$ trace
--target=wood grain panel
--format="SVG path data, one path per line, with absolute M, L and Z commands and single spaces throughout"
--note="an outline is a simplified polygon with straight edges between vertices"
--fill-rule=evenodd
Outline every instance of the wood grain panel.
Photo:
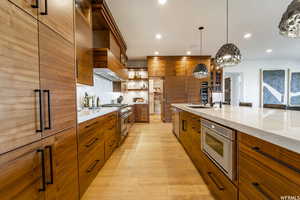
M 38 8 L 33 8 L 33 6 L 36 6 L 36 0 L 8 0 L 15 4 L 19 7 L 25 11 L 29 14 L 36 18 L 37 18 L 38 10 Z
M 110 47 L 109 45 L 111 51 L 118 60 L 120 61 L 121 51 L 120 47 L 117 42 L 116 39 L 112 33 L 109 34 L 110 42 L 109 41 L 110 45 Z
M 1 63 L 0 68 L 0 125 L 0 154 L 35 141 L 41 138 L 41 134 L 36 132 L 39 126 L 39 108 L 36 95 L 34 91 L 35 89 L 39 89 L 39 74 L 38 51 L 38 30 L 37 21 L 32 17 L 8 1 L 5 0 L 0 2 L 0 22 L 1 26 L 0 33 L 0 59 Z
M 39 191 L 41 188 L 42 179 L 41 154 L 37 151 L 43 147 L 40 142 L 36 142 L 32 144 L 10 152 L 0 156 L 0 200 L 25 200 L 23 199 L 37 200 L 44 199 L 44 193 Z
M 149 122 L 149 104 L 135 104 L 134 108 L 135 114 L 135 122 Z
M 166 60 L 159 57 L 148 57 L 147 59 L 148 73 L 149 77 L 164 77 L 165 75 L 165 73 L 167 62 Z
M 76 43 L 76 56 L 77 78 L 77 82 L 83 84 L 92 86 L 94 85 L 93 76 L 93 34 L 92 30 L 90 26 L 80 14 L 78 10 L 76 9 L 75 15 L 76 27 L 75 37 Z
M 73 20 L 74 12 L 74 1 L 72 0 L 62 0 L 64 1 L 56 0 L 48 0 L 47 3 L 48 10 L 48 14 L 46 15 L 39 14 L 39 20 L 45 24 L 65 38 L 67 40 L 72 43 L 74 43 L 74 24 Z M 40 0 L 39 13 L 44 12 L 45 12 L 45 0 Z
M 74 54 L 74 46 L 59 35 L 41 23 L 39 26 L 40 40 L 40 65 L 41 87 L 44 90 L 50 90 L 51 104 L 51 122 L 52 126 L 50 130 L 45 130 L 42 136 L 47 136 L 72 127 L 76 125 L 76 105 L 75 98 L 76 100 L 75 92 L 76 88 L 75 79 Z M 46 128 L 48 125 L 48 102 L 46 94 L 44 97 L 45 123 Z

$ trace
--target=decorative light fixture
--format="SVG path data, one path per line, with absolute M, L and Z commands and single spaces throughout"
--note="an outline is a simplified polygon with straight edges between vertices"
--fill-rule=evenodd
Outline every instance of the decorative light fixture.
M 288 7 L 286 11 L 283 15 L 279 25 L 280 34 L 284 36 L 285 36 L 293 38 L 300 37 L 300 0 L 293 0 L 291 4 Z
M 228 8 L 228 0 L 227 0 L 226 7 L 226 13 L 227 11 L 226 20 L 226 44 L 223 45 L 218 51 L 215 58 L 215 62 L 217 66 L 222 67 L 227 67 L 236 65 L 240 63 L 242 58 L 239 48 L 234 44 L 232 43 L 228 43 L 228 26 L 228 13 L 229 15 Z
M 207 78 L 208 76 L 208 70 L 206 65 L 202 63 L 196 65 L 193 71 L 193 76 L 198 79 L 200 79 Z M 200 55 L 202 55 L 202 30 L 205 28 L 203 27 L 199 27 L 200 33 Z

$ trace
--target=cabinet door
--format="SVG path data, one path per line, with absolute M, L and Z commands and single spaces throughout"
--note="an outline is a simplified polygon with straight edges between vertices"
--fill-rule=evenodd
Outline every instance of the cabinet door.
M 74 42 L 73 18 L 74 2 L 73 0 L 38 0 L 40 1 L 39 10 L 39 20 L 41 21 L 56 32 L 58 33 L 70 42 Z
M 82 84 L 89 85 L 93 86 L 93 52 L 92 50 L 93 46 L 92 29 L 90 26 L 83 17 L 78 10 L 77 8 L 76 10 L 76 30 L 75 34 L 76 42 L 76 55 L 77 77 L 77 82 Z
M 77 151 L 76 129 L 72 128 L 45 139 L 43 143 L 45 151 L 46 178 L 47 185 L 45 194 L 47 200 L 52 199 L 60 200 L 65 198 L 72 200 L 78 199 L 79 195 L 78 190 L 79 189 L 78 182 L 78 174 Z
M 15 4 L 19 7 L 25 11 L 29 14 L 36 18 L 37 18 L 38 9 L 38 5 L 36 0 L 10 0 L 11 2 Z
M 74 126 L 76 122 L 75 89 L 75 78 L 74 55 L 74 46 L 65 40 L 46 26 L 40 23 L 39 25 L 40 65 L 40 71 L 41 87 L 43 91 L 44 103 L 44 125 L 45 131 L 43 132 L 43 136 L 50 135 Z
M 0 125 L 0 154 L 33 142 L 41 138 L 41 134 L 35 131 L 39 129 L 39 112 L 38 95 L 34 91 L 39 88 L 39 75 L 38 52 L 38 28 L 36 20 L 13 4 L 6 0 L 0 1 L 0 22 L 1 26 L 0 33 L 0 73 Z
M 42 175 L 42 153 L 44 152 L 39 152 L 39 149 L 42 147 L 40 141 L 32 144 L 10 152 L 0 156 L 0 200 L 25 200 L 23 199 L 37 200 L 44 199 L 44 194 L 41 190 L 43 180 Z

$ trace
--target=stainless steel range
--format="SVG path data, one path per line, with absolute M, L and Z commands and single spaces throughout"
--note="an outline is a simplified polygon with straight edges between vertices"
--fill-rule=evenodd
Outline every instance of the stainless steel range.
M 122 144 L 129 132 L 130 127 L 130 125 L 131 127 L 129 118 L 133 113 L 132 106 L 131 106 L 127 104 L 104 104 L 106 105 L 102 105 L 102 107 L 120 107 L 118 116 L 119 120 L 119 125 L 118 129 L 120 134 L 120 140 L 119 145 Z

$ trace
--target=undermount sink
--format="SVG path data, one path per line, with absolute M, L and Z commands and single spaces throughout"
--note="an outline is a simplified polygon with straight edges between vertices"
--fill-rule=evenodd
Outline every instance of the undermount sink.
M 200 109 L 205 108 L 209 108 L 211 107 L 200 105 L 188 105 L 187 107 L 197 109 L 199 109 L 202 108 Z

